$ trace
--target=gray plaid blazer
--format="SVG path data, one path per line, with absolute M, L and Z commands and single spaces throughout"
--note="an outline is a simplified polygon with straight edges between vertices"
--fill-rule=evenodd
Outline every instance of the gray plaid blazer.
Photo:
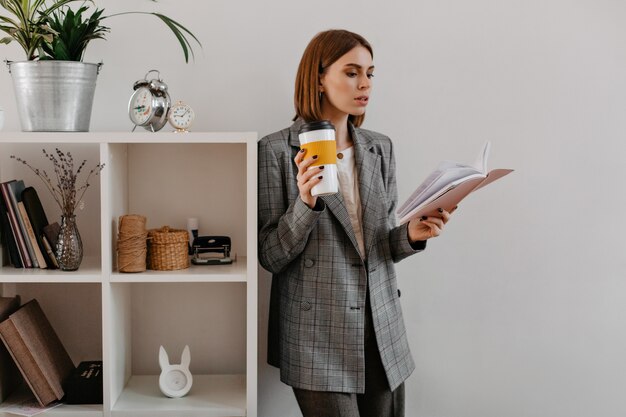
M 258 176 L 259 259 L 262 266 L 273 274 L 271 292 L 268 343 L 268 363 L 280 368 L 281 381 L 291 386 L 307 390 L 361 393 L 365 391 L 364 370 L 364 331 L 366 308 L 366 294 L 368 290 L 377 344 L 390 387 L 393 391 L 411 374 L 415 367 L 408 344 L 399 298 L 394 263 L 425 248 L 425 244 L 413 246 L 408 242 L 407 225 L 396 227 L 397 190 L 393 149 L 390 139 L 380 134 L 350 126 L 354 143 L 360 195 L 363 212 L 363 230 L 366 255 L 360 253 L 341 193 L 322 197 L 321 211 L 309 209 L 299 197 L 294 158 L 299 149 L 298 129 L 303 122 L 299 119 L 291 127 L 267 136 L 259 141 Z

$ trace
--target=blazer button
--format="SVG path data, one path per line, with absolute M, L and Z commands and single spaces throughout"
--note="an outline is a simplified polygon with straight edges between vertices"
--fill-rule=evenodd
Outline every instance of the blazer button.
M 314 264 L 315 263 L 313 259 L 305 259 L 304 265 L 308 268 L 311 268 Z
M 311 305 L 309 301 L 303 301 L 301 304 L 301 309 L 305 311 L 307 311 L 311 309 Z

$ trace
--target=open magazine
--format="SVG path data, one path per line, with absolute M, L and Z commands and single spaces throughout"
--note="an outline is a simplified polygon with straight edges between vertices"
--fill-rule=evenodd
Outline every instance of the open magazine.
M 510 173 L 512 169 L 497 169 L 487 172 L 487 162 L 491 144 L 487 140 L 474 165 L 466 165 L 450 161 L 443 161 L 416 189 L 412 194 L 396 211 L 402 225 L 412 219 L 424 216 L 438 215 L 438 207 L 449 211 L 470 193 Z

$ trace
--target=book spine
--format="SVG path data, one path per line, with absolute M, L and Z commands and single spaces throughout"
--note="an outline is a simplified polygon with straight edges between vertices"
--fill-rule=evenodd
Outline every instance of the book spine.
M 2 183 L 0 189 L 1 187 L 2 194 L 5 201 L 10 222 L 16 241 L 22 260 L 24 267 L 29 268 L 33 267 L 29 254 L 29 253 L 24 240 L 24 236 L 21 234 L 15 210 L 12 203 L 9 191 L 9 187 L 7 183 Z
M 45 227 L 48 226 L 48 221 L 43 207 L 36 191 L 34 187 L 26 187 L 22 192 L 22 201 L 35 235 L 36 240 L 41 251 L 45 262 L 48 268 L 53 269 L 57 268 L 54 257 L 50 253 L 43 239 Z
M 25 346 L 31 353 L 33 359 L 56 399 L 61 399 L 65 394 L 62 386 L 64 382 L 74 369 L 73 363 L 61 341 L 35 298 L 24 305 L 10 317 Z
M 54 266 L 55 268 L 59 268 L 59 265 L 53 250 L 46 236 L 42 234 L 41 238 L 45 249 L 48 255 L 50 260 Z
M 41 370 L 37 365 L 31 353 L 24 342 L 12 320 L 9 318 L 0 324 L 0 337 L 5 345 L 21 373 L 39 402 L 43 407 L 57 399 L 53 391 L 46 381 Z
M 0 190 L 0 227 L 2 230 L 2 241 L 8 253 L 8 257 L 7 259 L 14 267 L 19 268 L 23 267 L 16 240 L 12 231 L 9 217 L 3 197 Z
M 8 190 L 12 205 L 14 209 L 19 229 L 23 237 L 25 246 L 31 261 L 32 267 L 36 268 L 40 267 L 35 256 L 34 250 L 30 242 L 24 222 L 19 210 L 18 206 L 18 202 L 21 201 L 21 191 L 24 187 L 23 185 L 23 181 L 19 180 L 8 184 Z
M 18 242 L 18 239 L 13 225 L 10 220 L 10 216 L 8 212 L 7 214 L 7 218 L 9 222 L 9 225 L 13 239 L 13 242 L 15 246 L 15 250 L 16 256 L 14 260 L 15 261 L 14 265 L 20 265 L 17 267 L 21 268 L 25 268 L 25 261 L 22 255 L 22 253 L 17 242 Z
M 17 245 L 10 223 L 5 201 L 0 189 L 0 230 L 2 243 L 8 254 L 6 261 L 8 261 L 17 268 L 22 268 L 22 263 Z
M 42 252 L 37 241 L 36 237 L 24 204 L 22 201 L 18 202 L 18 207 L 20 214 L 22 217 L 27 234 L 33 248 L 33 251 L 37 260 L 38 267 L 43 269 L 48 268 Z

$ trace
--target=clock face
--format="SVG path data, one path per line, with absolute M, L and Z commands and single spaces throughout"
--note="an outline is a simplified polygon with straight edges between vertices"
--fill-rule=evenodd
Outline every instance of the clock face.
M 168 388 L 172 391 L 179 391 L 183 389 L 187 384 L 188 379 L 186 375 L 182 371 L 176 370 L 172 370 L 167 373 L 165 379 L 165 383 Z
M 183 104 L 177 104 L 171 108 L 169 116 L 169 120 L 173 127 L 177 129 L 188 129 L 191 125 L 194 119 L 195 115 L 194 111 L 189 105 Z
M 150 91 L 147 87 L 140 87 L 135 92 L 131 98 L 129 105 L 129 115 L 133 123 L 137 125 L 144 125 L 150 120 L 153 111 L 152 106 L 152 95 Z

